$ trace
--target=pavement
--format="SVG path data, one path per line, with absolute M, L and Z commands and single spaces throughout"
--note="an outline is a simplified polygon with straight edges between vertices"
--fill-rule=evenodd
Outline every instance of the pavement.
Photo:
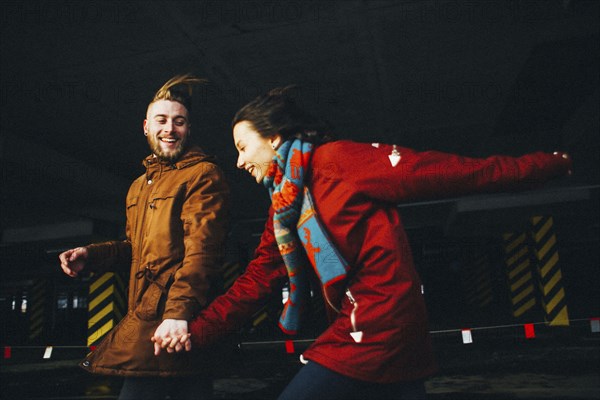
M 464 344 L 453 336 L 433 338 L 440 369 L 439 373 L 429 379 L 426 384 L 429 400 L 445 400 L 580 399 L 600 399 L 600 334 L 591 334 L 582 336 L 543 337 L 527 340 L 506 336 L 481 339 L 470 344 Z M 80 350 L 73 350 L 65 359 L 39 360 L 20 360 L 16 357 L 3 361 L 0 367 L 0 399 L 28 399 L 116 399 L 122 379 L 92 375 L 76 366 L 79 357 L 72 356 Z M 245 342 L 234 356 L 228 360 L 225 368 L 220 368 L 215 379 L 215 398 L 230 400 L 259 399 L 275 399 L 301 365 L 298 361 L 298 353 L 302 351 L 302 346 L 296 346 L 296 353 L 288 355 L 282 342 L 266 343 L 251 343 Z

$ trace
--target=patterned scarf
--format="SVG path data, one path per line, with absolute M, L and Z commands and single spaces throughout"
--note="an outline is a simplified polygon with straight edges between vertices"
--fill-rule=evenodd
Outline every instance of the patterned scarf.
M 346 278 L 347 264 L 328 237 L 317 216 L 309 190 L 305 185 L 305 179 L 312 155 L 313 145 L 296 138 L 285 142 L 280 146 L 262 183 L 269 189 L 274 210 L 273 224 L 277 244 L 287 269 L 290 284 L 289 295 L 280 318 L 279 325 L 284 332 L 290 334 L 296 333 L 299 326 L 301 310 L 309 294 L 310 287 L 307 272 L 309 262 L 315 270 L 325 290 L 333 284 Z

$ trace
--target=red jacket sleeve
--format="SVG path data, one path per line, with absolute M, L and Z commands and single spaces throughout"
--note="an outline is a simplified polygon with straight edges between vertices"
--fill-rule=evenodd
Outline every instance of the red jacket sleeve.
M 538 186 L 551 179 L 567 175 L 571 169 L 571 160 L 562 153 L 552 154 L 537 152 L 519 157 L 501 156 L 493 156 L 483 159 L 466 157 L 435 151 L 418 152 L 410 149 L 397 146 L 397 150 L 400 154 L 400 159 L 394 167 L 389 157 L 393 149 L 392 145 L 382 145 L 375 146 L 350 142 L 337 142 L 338 149 L 331 152 L 332 156 L 341 154 L 345 156 L 343 161 L 336 166 L 340 179 L 351 185 L 356 192 L 376 199 L 393 202 L 399 202 L 409 200 L 458 196 L 476 193 L 521 190 Z
M 207 345 L 230 333 L 238 331 L 245 322 L 266 303 L 270 295 L 283 286 L 287 278 L 287 271 L 279 252 L 273 231 L 273 212 L 271 208 L 260 243 L 255 253 L 255 257 L 248 265 L 245 272 L 238 278 L 226 293 L 218 297 L 191 322 L 189 328 L 192 335 L 192 343 L 197 346 Z

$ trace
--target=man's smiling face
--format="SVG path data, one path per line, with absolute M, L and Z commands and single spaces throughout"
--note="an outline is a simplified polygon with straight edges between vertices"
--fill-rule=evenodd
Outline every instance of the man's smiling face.
M 173 162 L 177 160 L 183 153 L 186 149 L 188 139 L 190 131 L 190 125 L 188 116 L 188 112 L 185 106 L 179 102 L 167 100 L 159 100 L 149 105 L 146 120 L 144 120 L 144 131 L 152 152 L 159 158 L 166 161 Z

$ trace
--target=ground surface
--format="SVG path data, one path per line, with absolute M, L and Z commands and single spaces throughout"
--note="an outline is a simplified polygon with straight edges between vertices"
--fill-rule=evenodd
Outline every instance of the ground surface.
M 554 337 L 525 340 L 497 337 L 467 345 L 450 338 L 434 341 L 441 371 L 426 382 L 430 400 L 569 399 L 600 399 L 600 336 L 596 334 L 583 337 Z M 76 367 L 77 357 L 70 356 L 62 360 L 18 359 L 16 354 L 10 359 L 4 359 L 1 368 L 1 383 L 0 399 L 115 399 L 121 384 L 120 379 L 92 375 Z M 277 395 L 301 365 L 297 362 L 298 354 L 287 354 L 284 345 L 280 343 L 260 346 L 244 345 L 240 353 L 229 361 L 228 366 L 220 371 L 215 382 L 215 398 L 220 399 L 276 399 Z

